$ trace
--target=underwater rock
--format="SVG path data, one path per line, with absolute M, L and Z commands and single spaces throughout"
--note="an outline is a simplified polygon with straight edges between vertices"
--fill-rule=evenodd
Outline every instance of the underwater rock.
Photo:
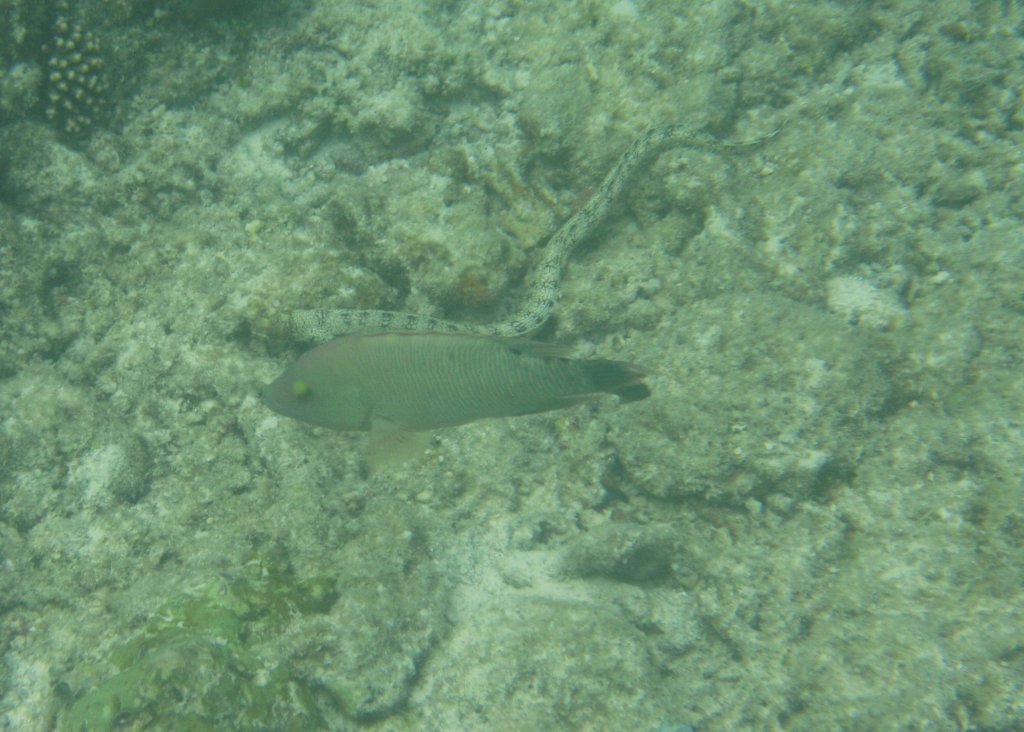
M 598 577 L 636 584 L 661 581 L 668 576 L 681 548 L 670 527 L 614 522 L 598 525 L 581 535 L 567 547 L 562 558 L 562 572 L 569 576 Z
M 652 384 L 653 398 L 624 412 L 625 418 L 613 427 L 618 455 L 626 474 L 621 490 L 634 489 L 658 498 L 678 500 L 695 496 L 741 504 L 749 497 L 806 495 L 851 473 L 861 454 L 863 440 L 885 404 L 892 388 L 869 338 L 842 319 L 780 296 L 749 293 L 725 296 L 691 305 L 675 320 L 662 325 L 675 332 L 675 345 L 649 361 L 664 364 L 666 378 Z
M 524 597 L 500 603 L 477 614 L 431 663 L 415 703 L 422 703 L 426 718 L 412 728 L 437 729 L 540 730 L 565 729 L 654 730 L 673 707 L 659 692 L 660 680 L 651 659 L 645 635 L 616 612 L 582 602 L 536 597 Z

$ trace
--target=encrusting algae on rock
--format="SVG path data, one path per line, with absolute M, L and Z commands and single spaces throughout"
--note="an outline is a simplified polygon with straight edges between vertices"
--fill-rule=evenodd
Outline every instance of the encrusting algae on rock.
M 297 339 L 322 342 L 343 334 L 410 331 L 419 332 L 471 333 L 479 335 L 508 336 L 524 336 L 536 331 L 548 320 L 558 300 L 561 280 L 570 257 L 579 244 L 592 234 L 603 221 L 632 181 L 662 153 L 671 148 L 686 148 L 715 151 L 752 147 L 774 137 L 778 130 L 759 138 L 735 142 L 723 142 L 704 131 L 680 124 L 651 127 L 632 142 L 586 203 L 556 231 L 547 244 L 543 255 L 535 270 L 527 296 L 513 315 L 503 322 L 487 324 L 460 323 L 413 313 L 373 310 L 296 310 L 289 317 L 288 329 Z

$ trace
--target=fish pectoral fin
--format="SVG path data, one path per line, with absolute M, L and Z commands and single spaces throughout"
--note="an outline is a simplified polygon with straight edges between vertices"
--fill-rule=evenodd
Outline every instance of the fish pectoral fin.
M 370 432 L 368 443 L 367 463 L 370 473 L 374 474 L 387 467 L 422 458 L 430 444 L 431 432 L 427 431 L 411 431 L 393 428 Z
M 389 417 L 378 413 L 373 413 L 368 419 L 371 435 L 381 433 L 389 433 L 402 430 L 402 426 L 397 422 Z

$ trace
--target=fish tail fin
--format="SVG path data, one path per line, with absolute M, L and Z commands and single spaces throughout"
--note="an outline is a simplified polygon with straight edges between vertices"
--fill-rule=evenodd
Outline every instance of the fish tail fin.
M 651 392 L 643 380 L 647 374 L 637 366 L 626 362 L 601 359 L 595 359 L 580 362 L 595 391 L 613 394 L 619 397 L 622 402 L 630 402 L 637 401 L 647 398 Z

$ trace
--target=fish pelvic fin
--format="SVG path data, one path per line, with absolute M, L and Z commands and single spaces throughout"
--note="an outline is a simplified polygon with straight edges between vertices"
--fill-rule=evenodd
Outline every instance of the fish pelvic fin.
M 366 456 L 366 468 L 371 477 L 388 468 L 423 459 L 432 439 L 432 433 L 428 431 L 409 431 L 397 430 L 373 432 L 369 434 Z

